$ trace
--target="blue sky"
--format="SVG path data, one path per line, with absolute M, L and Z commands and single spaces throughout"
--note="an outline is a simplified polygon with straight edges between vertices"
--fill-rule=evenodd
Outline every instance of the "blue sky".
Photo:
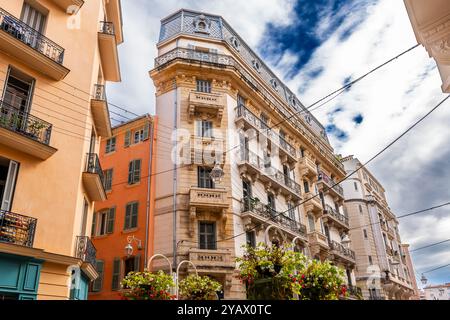
M 402 0 L 307 0 L 187 1 L 166 0 L 162 1 L 133 0 L 122 1 L 125 42 L 119 48 L 123 83 L 108 85 L 108 100 L 138 114 L 154 112 L 154 87 L 147 73 L 153 66 L 159 32 L 160 19 L 181 8 L 188 8 L 222 15 L 233 27 L 261 56 L 298 96 L 306 106 L 415 44 L 415 39 Z M 344 155 L 353 154 L 363 162 L 367 160 L 419 118 L 444 97 L 440 89 L 441 82 L 433 59 L 429 58 L 424 48 L 420 47 L 358 83 L 330 103 L 313 113 L 325 126 L 335 151 Z M 393 211 L 400 215 L 450 201 L 450 107 L 448 102 L 368 167 L 386 188 L 388 201 Z M 401 219 L 400 230 L 403 241 L 411 244 L 411 249 L 450 238 L 450 206 L 432 212 Z M 446 243 L 412 254 L 417 274 L 434 267 L 450 263 L 450 244 Z M 450 282 L 450 267 L 426 275 L 432 283 Z M 115 119 L 120 120 L 120 116 L 112 115 Z M 111 111 L 120 112 L 112 106 Z

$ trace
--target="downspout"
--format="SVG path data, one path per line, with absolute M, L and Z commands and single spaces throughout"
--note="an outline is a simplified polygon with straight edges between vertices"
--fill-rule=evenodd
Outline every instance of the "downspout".
M 174 147 L 175 153 L 174 157 L 173 184 L 173 268 L 177 269 L 177 237 L 176 233 L 177 223 L 176 219 L 177 217 L 176 213 L 177 207 L 176 203 L 177 181 L 177 158 L 178 142 L 176 136 L 174 143 Z M 176 79 L 174 79 L 174 129 L 177 133 L 177 118 L 178 114 L 177 105 L 177 86 Z
M 146 214 L 146 221 L 145 238 L 145 242 L 144 249 L 145 247 L 144 258 L 144 266 L 146 265 L 148 257 L 149 230 L 150 212 L 150 203 L 151 183 L 152 173 L 153 153 L 153 149 L 154 129 L 154 125 L 153 121 L 148 120 L 150 121 L 150 148 L 149 155 L 148 170 L 147 187 L 147 191 Z

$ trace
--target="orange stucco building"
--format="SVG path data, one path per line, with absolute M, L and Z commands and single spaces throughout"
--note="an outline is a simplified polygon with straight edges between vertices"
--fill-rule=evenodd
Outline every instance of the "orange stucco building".
M 100 276 L 91 284 L 89 299 L 120 299 L 119 289 L 121 280 L 130 271 L 143 271 L 145 263 L 153 251 L 153 178 L 151 174 L 155 162 L 151 160 L 154 156 L 156 119 L 147 114 L 112 128 L 112 138 L 102 141 L 100 149 L 100 158 L 102 163 L 104 175 L 104 184 L 108 200 L 95 203 L 94 217 L 92 223 L 92 239 L 97 251 L 97 270 Z M 126 254 L 125 247 L 129 244 L 133 249 Z

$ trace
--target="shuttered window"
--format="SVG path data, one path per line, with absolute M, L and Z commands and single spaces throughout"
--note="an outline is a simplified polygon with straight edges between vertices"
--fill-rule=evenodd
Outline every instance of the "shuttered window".
M 135 228 L 137 227 L 138 209 L 138 202 L 134 202 L 126 205 L 126 211 L 124 229 L 128 229 Z
M 34 29 L 40 33 L 43 33 L 44 31 L 46 19 L 46 15 L 39 11 L 34 8 L 27 3 L 24 3 L 22 10 L 21 16 L 21 20 Z
M 134 160 L 129 163 L 128 183 L 129 184 L 131 185 L 132 184 L 138 183 L 140 180 L 141 164 L 141 160 L 139 158 L 138 160 Z
M 108 213 L 107 220 L 106 229 L 106 233 L 111 234 L 114 232 L 115 215 L 115 211 L 116 211 L 115 207 L 111 208 L 110 208 Z
M 104 187 L 105 191 L 109 191 L 112 190 L 112 185 L 113 169 L 108 169 L 104 171 Z
M 115 151 L 116 145 L 116 137 L 112 137 L 106 141 L 106 148 L 105 153 L 110 153 L 114 151 Z
M 96 280 L 94 280 L 92 287 L 92 291 L 94 292 L 98 292 L 102 290 L 103 281 L 104 271 L 104 261 L 100 260 L 97 260 L 96 263 L 96 270 L 99 276 L 98 277 Z
M 112 290 L 114 291 L 120 289 L 120 275 L 121 263 L 121 259 L 119 258 L 114 258 L 113 264 L 112 283 Z
M 131 141 L 131 131 L 126 131 L 124 141 L 124 146 L 127 147 L 130 145 Z

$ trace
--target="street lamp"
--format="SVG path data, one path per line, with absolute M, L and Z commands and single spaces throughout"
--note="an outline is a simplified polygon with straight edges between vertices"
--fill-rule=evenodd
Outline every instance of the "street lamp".
M 351 242 L 350 238 L 349 238 L 348 234 L 346 234 L 342 237 L 341 242 L 341 244 L 348 248 Z
M 422 284 L 425 286 L 426 285 L 428 280 L 425 276 L 426 275 L 422 274 L 421 279 L 420 279 Z
M 176 300 L 180 299 L 179 298 L 179 290 L 178 286 L 179 274 L 179 269 L 182 264 L 187 263 L 193 266 L 195 270 L 197 276 L 198 276 L 198 272 L 196 267 L 194 263 L 192 261 L 188 260 L 182 260 L 177 267 L 176 274 L 175 290 L 176 292 Z
M 211 170 L 210 177 L 214 183 L 214 184 L 218 184 L 221 182 L 224 175 L 224 172 L 220 165 L 217 161 L 216 162 L 215 160 L 213 169 Z
M 134 236 L 128 236 L 127 239 L 127 244 L 125 247 L 125 252 L 128 258 L 129 257 L 132 255 L 133 251 L 133 247 L 131 243 L 134 241 L 137 242 L 137 246 L 138 250 L 141 250 L 142 248 L 142 241 Z

